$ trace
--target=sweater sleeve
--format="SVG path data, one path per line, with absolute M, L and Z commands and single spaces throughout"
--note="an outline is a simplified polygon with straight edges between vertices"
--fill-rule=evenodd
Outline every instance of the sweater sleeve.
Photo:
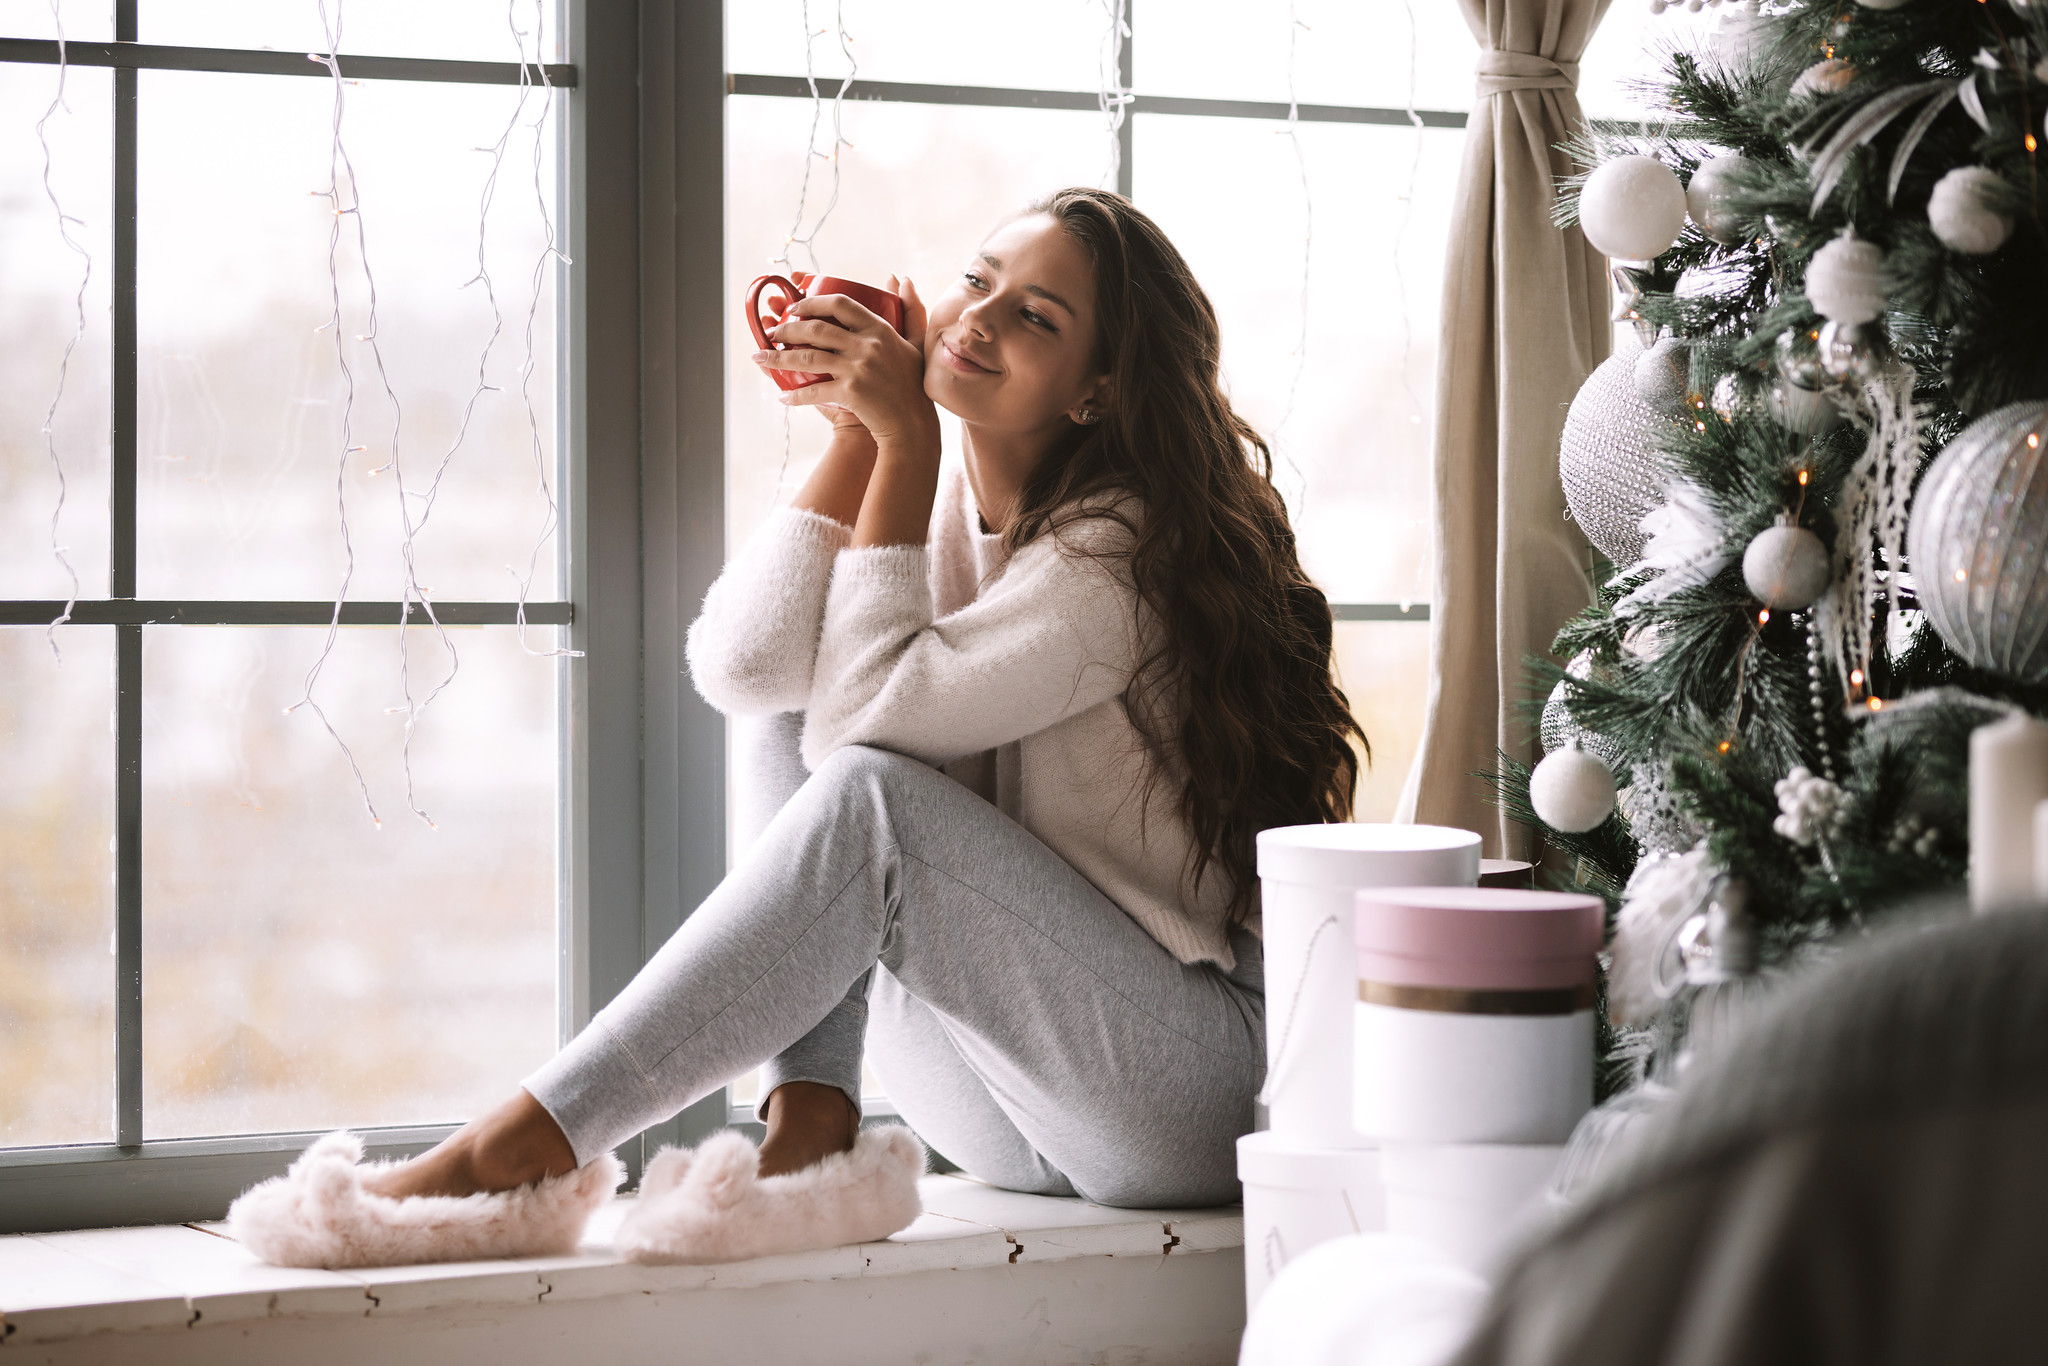
M 1036 733 L 1124 692 L 1136 663 L 1134 595 L 1111 561 L 1063 552 L 1049 536 L 1024 548 L 972 604 L 935 621 L 927 585 L 927 550 L 919 545 L 853 549 L 840 552 L 831 578 L 803 742 L 803 756 L 813 769 L 839 747 L 868 743 L 937 765 Z
M 850 528 L 823 516 L 792 507 L 779 510 L 728 565 L 708 592 L 698 616 L 687 633 L 686 654 L 695 687 L 712 706 L 727 714 L 762 714 L 803 708 L 810 694 L 821 621 L 835 557 L 850 539 Z

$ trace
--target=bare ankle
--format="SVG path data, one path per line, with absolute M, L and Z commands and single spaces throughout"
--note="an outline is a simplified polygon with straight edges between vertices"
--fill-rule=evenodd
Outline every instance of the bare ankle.
M 552 1115 L 522 1088 L 513 1098 L 477 1120 L 469 1133 L 465 1161 L 480 1190 L 504 1190 L 574 1171 L 577 1165 L 573 1149 Z

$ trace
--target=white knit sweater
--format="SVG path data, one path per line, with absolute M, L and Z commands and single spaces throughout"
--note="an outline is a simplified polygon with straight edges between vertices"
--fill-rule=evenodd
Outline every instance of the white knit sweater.
M 697 688 L 712 705 L 735 716 L 804 709 L 803 758 L 812 769 L 843 745 L 873 745 L 937 766 L 1000 808 L 1085 876 L 1182 962 L 1234 963 L 1227 935 L 1228 875 L 1212 865 L 1197 894 L 1186 882 L 1191 837 L 1177 809 L 1179 782 L 1146 785 L 1151 763 L 1125 709 L 1124 691 L 1141 656 L 1136 595 L 1118 552 L 1130 534 L 1111 520 L 1087 519 L 1062 532 L 1065 550 L 1045 536 L 1006 558 L 1000 537 L 984 533 L 964 472 L 950 463 L 942 477 L 926 545 L 851 549 L 849 528 L 822 516 L 789 508 L 776 513 L 714 583 L 688 636 L 688 658 Z

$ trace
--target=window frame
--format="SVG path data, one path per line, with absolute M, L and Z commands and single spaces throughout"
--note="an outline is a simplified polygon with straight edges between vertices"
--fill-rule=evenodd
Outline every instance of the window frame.
M 530 623 L 565 626 L 580 658 L 558 658 L 559 812 L 557 1035 L 566 1042 L 621 988 L 724 874 L 724 784 L 690 780 L 724 768 L 724 722 L 682 681 L 682 623 L 723 565 L 723 369 L 679 362 L 720 355 L 722 206 L 676 190 L 682 184 L 723 183 L 723 4 L 633 7 L 563 0 L 558 9 L 567 61 L 547 68 L 557 89 L 557 170 L 563 251 L 573 263 L 557 273 L 559 537 L 556 551 L 567 599 L 526 605 Z M 141 1122 L 141 632 L 144 624 L 326 624 L 331 603 L 146 601 L 135 599 L 135 165 L 137 72 L 143 68 L 327 76 L 296 53 L 139 44 L 139 0 L 115 0 L 115 41 L 67 43 L 70 63 L 115 68 L 111 565 L 108 599 L 79 602 L 70 619 L 117 631 L 116 858 L 116 1131 L 110 1143 L 0 1149 L 0 1234 L 218 1218 L 238 1192 L 285 1167 L 317 1132 L 144 1141 Z M 341 56 L 347 78 L 516 84 L 518 64 Z M 655 1145 L 693 1141 L 726 1122 L 723 1090 L 621 1146 L 634 1180 Z M 420 1152 L 453 1131 L 453 1125 L 364 1128 L 369 1156 L 386 1160 Z M 436 603 L 444 622 L 512 623 L 516 603 Z M 0 600 L 0 625 L 42 625 L 62 612 L 62 602 Z M 55 42 L 0 38 L 0 63 L 53 64 Z M 398 603 L 350 602 L 344 623 L 395 624 Z

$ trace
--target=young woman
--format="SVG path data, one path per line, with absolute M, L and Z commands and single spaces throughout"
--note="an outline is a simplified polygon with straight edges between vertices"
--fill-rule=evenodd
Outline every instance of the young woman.
M 965 1171 L 1004 1187 L 1130 1206 L 1215 1204 L 1237 1198 L 1233 1141 L 1249 1128 L 1265 1061 L 1253 835 L 1270 826 L 1345 819 L 1354 792 L 1358 727 L 1331 678 L 1331 613 L 1301 571 L 1266 447 L 1219 390 L 1219 335 L 1211 304 L 1160 229 L 1119 195 L 1072 188 L 998 227 L 928 313 L 906 280 L 910 341 L 844 296 L 801 300 L 756 364 L 832 377 L 783 397 L 831 420 L 831 445 L 792 506 L 778 513 L 714 585 L 690 637 L 690 666 L 701 693 L 728 714 L 784 715 L 810 773 L 733 870 L 614 1003 L 504 1105 L 375 1183 L 388 1196 L 505 1190 L 570 1170 L 765 1061 L 763 1174 L 795 1172 L 854 1144 L 863 1048 L 910 1126 Z M 940 408 L 961 420 L 965 469 L 941 473 Z

